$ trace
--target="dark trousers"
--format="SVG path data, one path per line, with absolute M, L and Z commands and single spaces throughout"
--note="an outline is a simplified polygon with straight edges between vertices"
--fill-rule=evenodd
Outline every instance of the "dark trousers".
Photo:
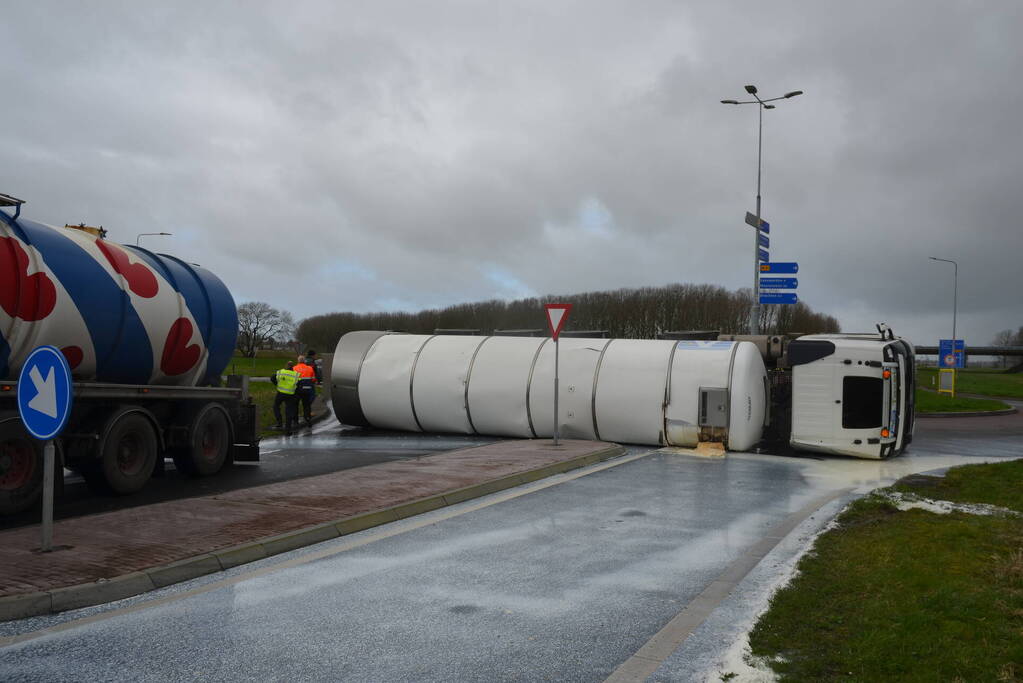
M 316 394 L 314 385 L 309 384 L 303 385 L 301 382 L 298 388 L 296 394 L 301 405 L 304 418 L 307 423 L 311 421 L 311 406 Z
M 290 433 L 295 429 L 298 418 L 297 396 L 293 394 L 290 395 L 277 391 L 272 409 L 277 425 L 285 425 L 285 431 Z M 286 422 L 282 423 L 281 418 L 281 405 L 284 404 Z

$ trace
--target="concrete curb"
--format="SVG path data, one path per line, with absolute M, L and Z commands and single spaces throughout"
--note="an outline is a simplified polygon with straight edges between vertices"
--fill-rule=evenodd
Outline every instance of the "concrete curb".
M 1003 416 L 1017 413 L 1018 409 L 1014 407 L 1001 410 L 985 411 L 941 412 L 943 413 L 916 413 L 916 418 L 947 418 L 970 417 Z
M 167 586 L 310 545 L 459 503 L 623 455 L 626 451 L 621 445 L 611 444 L 606 448 L 567 460 L 405 503 L 272 536 L 140 571 L 90 583 L 0 598 L 0 622 L 42 615 L 101 604 L 134 596 Z

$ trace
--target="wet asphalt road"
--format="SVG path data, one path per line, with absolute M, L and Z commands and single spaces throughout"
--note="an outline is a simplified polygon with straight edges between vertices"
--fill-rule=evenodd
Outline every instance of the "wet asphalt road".
M 742 630 L 801 547 L 851 497 L 910 473 L 972 462 L 1023 456 L 1023 418 L 921 420 L 911 453 L 882 462 L 823 457 L 786 457 L 746 454 L 710 459 L 635 449 L 625 460 L 463 504 L 249 565 L 106 607 L 0 625 L 0 637 L 63 624 L 67 628 L 0 649 L 0 665 L 5 680 L 159 680 L 204 678 L 228 680 L 604 680 L 782 519 L 820 496 L 848 490 L 784 539 L 659 667 L 653 680 L 713 679 L 729 644 Z

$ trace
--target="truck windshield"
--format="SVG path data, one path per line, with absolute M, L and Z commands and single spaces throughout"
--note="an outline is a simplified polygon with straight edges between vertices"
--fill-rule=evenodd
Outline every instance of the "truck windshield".
M 853 429 L 876 428 L 881 427 L 884 414 L 884 395 L 882 379 L 877 377 L 847 376 L 843 380 L 842 419 L 842 428 Z

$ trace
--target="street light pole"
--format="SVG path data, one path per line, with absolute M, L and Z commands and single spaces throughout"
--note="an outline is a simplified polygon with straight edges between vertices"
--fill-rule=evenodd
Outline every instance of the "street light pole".
M 158 235 L 163 236 L 169 236 L 173 233 L 165 232 L 155 232 L 153 233 L 141 233 L 137 235 L 136 242 L 136 246 L 140 248 L 140 240 L 142 236 L 154 236 Z
M 757 227 L 754 232 L 754 273 L 753 296 L 749 329 L 751 335 L 759 334 L 760 300 L 760 289 L 759 280 L 760 276 L 759 243 L 761 216 L 761 186 L 762 164 L 762 133 L 763 113 L 764 109 L 774 109 L 775 105 L 767 103 L 800 95 L 804 91 L 791 91 L 780 97 L 765 99 L 760 99 L 756 85 L 747 85 L 744 90 L 756 99 L 747 101 L 727 100 L 720 100 L 724 104 L 758 104 L 758 152 L 757 175 L 756 214 Z
M 930 259 L 932 260 L 951 263 L 954 267 L 954 295 L 953 318 L 953 332 L 952 336 L 953 354 L 955 353 L 957 314 L 957 291 L 958 265 L 956 261 L 954 260 L 939 258 L 931 256 Z

